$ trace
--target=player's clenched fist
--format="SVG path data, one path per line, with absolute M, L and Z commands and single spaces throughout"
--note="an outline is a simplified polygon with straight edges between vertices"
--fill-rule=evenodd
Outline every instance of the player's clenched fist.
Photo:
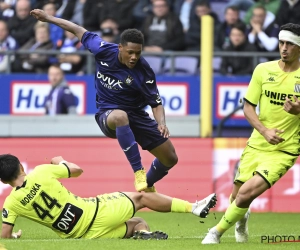
M 44 22 L 48 21 L 48 14 L 46 14 L 43 10 L 37 9 L 35 9 L 31 11 L 30 14 L 31 15 L 37 19 L 38 20 Z
M 298 115 L 300 112 L 300 100 L 294 95 L 293 97 L 294 101 L 293 103 L 289 98 L 286 97 L 286 99 L 284 105 L 284 110 L 289 113 L 294 115 Z

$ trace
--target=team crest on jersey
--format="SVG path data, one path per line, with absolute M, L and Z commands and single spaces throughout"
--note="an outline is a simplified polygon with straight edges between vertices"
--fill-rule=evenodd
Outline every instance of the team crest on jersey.
M 9 213 L 7 209 L 3 208 L 2 215 L 3 218 L 8 218 L 8 213 Z
M 134 79 L 133 80 L 133 76 L 132 78 L 129 74 L 125 80 L 125 82 L 127 85 L 131 85 Z
M 296 83 L 294 87 L 294 92 L 299 93 L 300 93 L 300 83 Z

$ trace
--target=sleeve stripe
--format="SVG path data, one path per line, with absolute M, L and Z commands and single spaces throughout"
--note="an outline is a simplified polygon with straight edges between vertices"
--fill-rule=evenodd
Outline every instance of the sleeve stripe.
M 3 221 L 1 222 L 4 224 L 5 224 L 13 226 L 15 225 L 12 223 L 7 222 Z
M 251 105 L 256 107 L 258 105 L 256 105 L 252 103 L 248 100 L 245 98 L 244 99 L 245 101 Z
M 61 163 L 64 165 L 65 165 L 68 171 L 68 178 L 72 177 L 71 176 L 70 170 L 66 163 Z

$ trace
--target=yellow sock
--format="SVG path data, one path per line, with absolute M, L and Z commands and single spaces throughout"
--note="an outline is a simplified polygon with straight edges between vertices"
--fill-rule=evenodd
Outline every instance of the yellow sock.
M 223 233 L 236 223 L 238 221 L 243 218 L 243 217 L 246 213 L 248 209 L 249 208 L 240 208 L 236 206 L 236 202 L 234 200 L 227 209 L 224 215 L 221 219 L 219 223 L 217 224 L 216 228 L 218 232 Z
M 192 211 L 192 204 L 184 200 L 179 199 L 175 198 L 172 199 L 171 212 L 184 213 L 188 213 Z

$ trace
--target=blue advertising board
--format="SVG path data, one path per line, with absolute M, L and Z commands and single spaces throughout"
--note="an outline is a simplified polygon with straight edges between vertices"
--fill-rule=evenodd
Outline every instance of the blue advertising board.
M 0 76 L 0 114 L 23 115 L 40 115 L 44 114 L 44 104 L 45 98 L 50 88 L 46 74 L 4 74 Z M 165 109 L 168 116 L 200 115 L 200 76 L 157 76 L 157 83 Z M 221 119 L 232 111 L 236 107 L 241 105 L 240 101 L 243 97 L 251 76 L 239 77 L 214 76 L 214 80 L 212 101 L 213 109 L 213 114 L 212 121 L 214 126 L 217 126 Z M 81 76 L 71 75 L 65 75 L 72 91 L 78 99 L 77 114 L 93 114 L 96 112 L 95 101 L 94 76 L 90 75 Z M 249 127 L 249 125 L 240 109 L 233 117 L 226 121 L 225 126 L 234 127 Z
M 215 100 L 213 103 L 213 123 L 215 126 L 225 117 L 229 114 L 237 107 L 242 105 L 244 96 L 251 78 L 250 76 L 229 77 L 219 76 L 215 76 L 214 78 L 213 99 Z M 235 127 L 250 127 L 250 125 L 244 116 L 242 108 L 240 109 L 229 119 L 225 122 L 224 126 Z

